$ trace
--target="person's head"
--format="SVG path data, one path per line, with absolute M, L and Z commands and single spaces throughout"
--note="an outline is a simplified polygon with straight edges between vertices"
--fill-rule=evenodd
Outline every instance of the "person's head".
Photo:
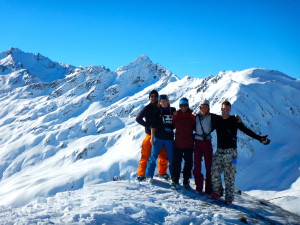
M 222 104 L 221 108 L 222 116 L 228 117 L 230 113 L 231 109 L 231 103 L 227 100 L 225 100 Z
M 187 112 L 189 109 L 189 102 L 187 98 L 184 97 L 180 99 L 179 103 L 179 107 L 181 112 Z
M 209 101 L 205 99 L 201 101 L 200 104 L 200 113 L 205 116 L 206 115 L 209 113 L 210 109 L 209 105 Z
M 151 102 L 152 103 L 157 103 L 158 101 L 158 92 L 156 90 L 152 90 L 149 94 L 149 99 Z
M 167 95 L 163 94 L 164 95 L 159 95 L 158 99 L 158 103 L 160 107 L 167 108 L 169 106 L 170 106 L 169 100 Z

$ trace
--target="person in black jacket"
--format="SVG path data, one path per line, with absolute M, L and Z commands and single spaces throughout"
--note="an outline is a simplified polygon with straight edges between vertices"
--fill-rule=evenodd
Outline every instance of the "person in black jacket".
M 147 166 L 151 152 L 152 146 L 150 141 L 151 137 L 151 129 L 150 131 L 151 118 L 155 115 L 156 115 L 158 108 L 157 104 L 158 102 L 158 93 L 156 90 L 152 90 L 149 94 L 149 97 L 150 103 L 143 108 L 139 113 L 136 118 L 136 121 L 141 125 L 145 127 L 145 132 L 146 134 L 141 147 L 141 157 L 138 168 L 137 173 L 137 181 L 142 181 L 146 179 L 145 174 Z M 163 147 L 160 154 L 158 157 L 158 176 L 165 178 L 165 179 L 169 177 L 167 173 L 168 165 L 168 161 L 166 151 L 165 147 L 164 149 Z
M 173 119 L 173 115 L 176 110 L 175 108 L 171 107 L 167 95 L 159 95 L 159 109 L 157 113 L 153 115 L 153 119 L 150 121 L 152 122 L 151 127 L 151 140 L 152 147 L 151 156 L 148 162 L 146 172 L 146 178 L 153 178 L 154 173 L 156 165 L 156 160 L 161 151 L 161 148 L 164 147 L 166 148 L 169 164 L 169 170 L 172 178 L 172 164 L 174 145 L 174 135 L 173 128 L 174 130 Z
M 249 136 L 257 140 L 266 145 L 270 143 L 270 141 L 267 137 L 268 135 L 264 136 L 260 136 L 256 134 L 245 126 L 242 122 L 238 122 L 237 118 L 234 116 L 230 116 L 231 106 L 230 101 L 224 101 L 221 108 L 222 116 L 216 117 L 213 121 L 217 134 L 217 150 L 213 157 L 212 172 L 212 180 L 213 192 L 211 196 L 212 199 L 215 199 L 223 195 L 223 190 L 221 178 L 221 173 L 224 172 L 225 188 L 225 199 L 226 203 L 231 204 L 234 199 L 234 189 L 236 168 L 237 158 L 237 130 L 240 130 Z

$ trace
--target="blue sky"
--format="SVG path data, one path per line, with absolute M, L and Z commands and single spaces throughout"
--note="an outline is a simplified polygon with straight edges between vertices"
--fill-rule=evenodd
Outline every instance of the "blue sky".
M 55 61 L 70 64 L 76 66 L 103 65 L 112 70 L 129 63 L 141 55 L 147 55 L 154 63 L 158 63 L 181 77 L 188 75 L 202 78 L 226 70 L 241 70 L 256 67 L 278 70 L 300 80 L 300 1 L 296 0 L 217 0 L 194 1 L 184 0 L 126 0 L 122 1 L 110 0 L 101 1 L 91 0 L 0 0 L 1 29 L 0 38 L 0 52 L 6 51 L 11 47 L 16 47 L 26 52 L 40 53 Z

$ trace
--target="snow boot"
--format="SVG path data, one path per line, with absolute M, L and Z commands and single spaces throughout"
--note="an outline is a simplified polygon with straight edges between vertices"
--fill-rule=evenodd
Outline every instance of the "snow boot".
M 189 183 L 185 183 L 187 184 L 183 184 L 183 187 L 187 190 L 191 190 L 191 187 Z
M 183 181 L 183 185 L 186 190 L 191 190 L 191 187 L 189 183 L 189 179 L 184 179 Z
M 154 179 L 150 177 L 151 178 L 146 178 L 147 182 L 151 184 L 152 184 L 154 183 Z
M 146 181 L 146 177 L 144 176 L 137 176 L 136 180 L 140 182 L 144 181 L 145 179 Z
M 167 173 L 165 174 L 157 174 L 157 178 L 158 177 L 162 179 L 168 180 L 170 178 L 168 174 Z
M 176 190 L 180 189 L 180 187 L 179 183 L 173 182 L 172 182 L 170 186 L 171 186 L 171 189 Z
M 215 200 L 220 197 L 222 197 L 220 195 L 216 193 L 212 193 L 209 198 Z

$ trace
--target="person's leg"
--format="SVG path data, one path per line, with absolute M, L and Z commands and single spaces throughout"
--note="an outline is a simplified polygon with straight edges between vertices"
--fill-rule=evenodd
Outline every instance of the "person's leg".
M 225 165 L 224 172 L 225 190 L 225 200 L 228 201 L 233 201 L 234 199 L 234 189 L 235 183 L 236 165 L 232 160 L 235 156 L 235 159 L 237 156 L 234 151 L 236 151 L 236 149 L 231 149 L 233 150 L 229 153 L 227 153 L 225 158 L 224 159 Z
M 183 184 L 189 184 L 189 180 L 191 177 L 191 173 L 193 166 L 193 148 L 186 148 L 188 149 L 184 149 L 183 158 L 184 158 L 184 162 L 183 177 Z
M 212 146 L 211 141 L 206 141 L 205 144 L 206 145 L 204 151 L 204 156 L 206 172 L 205 187 L 205 193 L 210 194 L 212 193 L 212 189 L 211 172 L 213 156 L 213 150 Z
M 173 161 L 173 172 L 172 181 L 176 183 L 179 183 L 180 174 L 181 170 L 182 157 L 183 153 L 183 149 L 175 147 L 174 149 L 173 158 L 174 156 Z
M 151 154 L 152 144 L 151 146 L 150 140 L 151 136 L 147 134 L 146 135 L 142 143 L 141 152 L 141 157 L 138 168 L 137 175 L 142 177 L 145 176 L 146 168 L 147 168 L 147 164 L 149 160 L 149 158 Z
M 158 139 L 156 137 L 154 145 L 152 147 L 151 155 L 147 164 L 146 175 L 147 178 L 153 178 L 155 170 L 156 165 L 156 161 L 161 149 L 163 145 L 163 140 L 159 139 Z
M 163 174 L 167 174 L 168 164 L 168 160 L 167 153 L 165 147 L 162 147 L 161 151 L 158 157 L 158 174 L 163 175 Z
M 202 192 L 203 190 L 203 175 L 201 171 L 202 166 L 201 164 L 202 162 L 203 152 L 202 148 L 201 143 L 199 140 L 195 140 L 194 155 L 194 168 L 193 173 L 195 181 L 196 189 L 198 192 Z
M 169 171 L 172 178 L 173 176 L 173 162 L 174 146 L 174 141 L 172 140 L 164 140 L 164 145 L 166 149 L 169 163 Z
M 213 193 L 218 194 L 216 195 L 222 196 L 223 192 L 222 182 L 221 178 L 221 174 L 223 171 L 224 166 L 223 163 L 223 154 L 221 153 L 217 150 L 217 151 L 213 157 L 212 168 L 211 174 L 212 182 Z

